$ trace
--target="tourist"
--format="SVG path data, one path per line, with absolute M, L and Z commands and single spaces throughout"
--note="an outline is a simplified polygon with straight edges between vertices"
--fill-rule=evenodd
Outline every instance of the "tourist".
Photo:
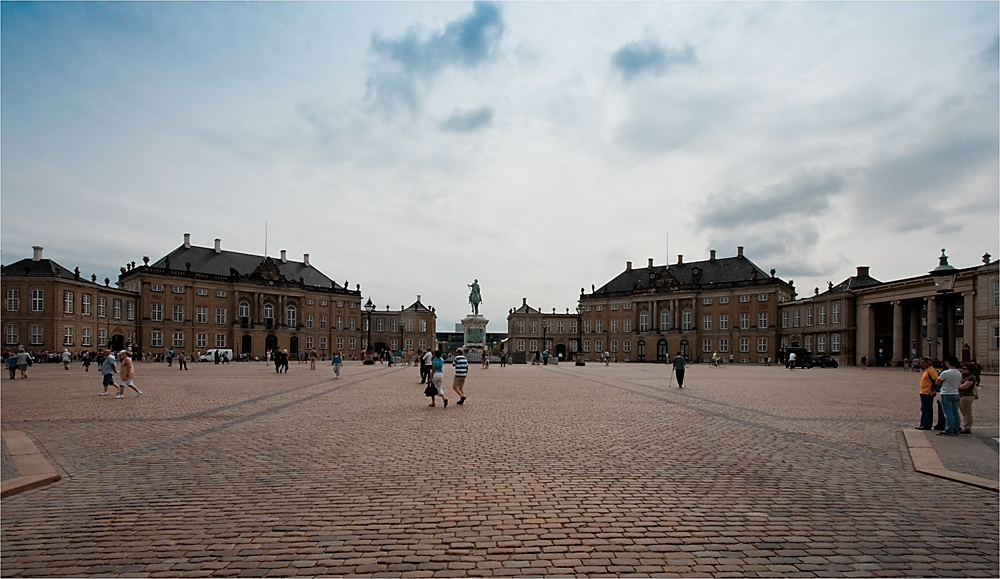
M 333 354 L 332 363 L 333 368 L 335 373 L 335 378 L 339 378 L 342 364 L 342 353 L 338 351 Z
M 483 350 L 482 354 L 481 365 L 483 369 L 489 369 L 490 357 L 488 351 Z M 456 351 L 459 353 L 462 353 L 460 348 Z
M 431 367 L 433 358 L 433 354 L 429 348 L 423 355 L 421 359 L 421 383 L 430 383 L 429 381 L 431 373 Z
M 114 374 L 117 373 L 117 369 L 114 357 L 109 349 L 105 349 L 103 352 L 103 359 L 99 362 L 101 366 L 102 370 L 103 392 L 99 393 L 99 396 L 103 396 L 108 394 L 108 387 L 114 384 Z
M 281 363 L 281 354 L 279 350 L 275 349 L 272 353 L 272 360 L 276 369 L 276 373 L 280 373 L 282 364 Z
M 443 385 L 443 361 L 441 350 L 436 350 L 433 354 L 430 367 L 430 372 L 428 378 L 429 388 L 424 392 L 433 392 L 429 395 L 432 400 L 430 406 L 435 406 L 435 396 L 441 396 L 445 408 L 448 406 L 448 399 L 444 396 Z
M 980 382 L 980 378 L 978 370 L 978 365 L 970 362 L 962 366 L 961 371 L 963 378 L 959 388 L 959 408 L 961 415 L 961 434 L 971 434 L 971 427 L 973 423 L 973 415 L 972 411 L 973 401 L 978 398 L 978 387 Z
M 466 399 L 464 392 L 464 385 L 468 371 L 468 359 L 463 354 L 463 348 L 457 348 L 455 354 L 456 354 L 452 363 L 454 367 L 453 389 L 460 398 L 457 404 L 462 406 Z M 484 359 L 488 359 L 485 353 L 484 354 Z
M 794 370 L 796 360 L 797 356 L 794 352 L 790 352 L 788 358 L 788 363 L 787 363 L 789 370 Z
M 30 354 L 24 350 L 23 346 L 18 346 L 18 352 L 16 355 L 16 367 L 18 371 L 20 371 L 22 380 L 27 378 L 27 368 L 34 362 Z
M 8 369 L 9 375 L 9 379 L 13 380 L 16 376 L 17 366 L 17 356 L 12 352 L 6 352 L 6 362 Z
M 918 430 L 930 430 L 932 426 L 934 410 L 934 402 L 936 395 L 935 381 L 938 379 L 938 374 L 931 364 L 931 359 L 928 357 L 922 357 L 918 363 L 922 373 L 919 383 L 919 388 L 921 416 Z
M 604 359 L 606 366 L 609 366 L 611 358 L 609 351 L 605 351 L 604 354 Z
M 61 356 L 61 359 L 64 366 L 64 370 L 68 371 L 70 362 L 72 361 L 72 356 L 68 349 L 64 349 L 64 351 Z
M 503 368 L 505 367 L 507 359 L 507 355 L 506 351 L 502 351 L 500 355 L 500 367 Z
M 676 356 L 672 361 L 679 388 L 683 388 L 683 382 L 684 378 L 686 361 L 681 352 L 677 352 Z
M 118 385 L 118 393 L 114 398 L 124 398 L 124 392 L 126 386 L 135 391 L 137 396 L 142 395 L 142 392 L 134 384 L 134 379 L 135 375 L 133 363 L 129 356 L 129 351 L 126 349 L 119 354 L 119 373 L 122 383 Z
M 867 365 L 868 360 L 866 356 L 862 356 L 861 361 L 861 366 L 863 370 L 867 370 Z M 923 368 L 923 366 L 920 367 Z
M 281 352 L 281 371 L 287 374 L 289 367 L 289 354 L 287 349 L 283 349 Z
M 944 430 L 938 435 L 956 435 L 960 431 L 959 404 L 959 387 L 962 381 L 962 373 L 958 370 L 959 362 L 955 356 L 949 356 L 945 361 L 946 369 L 940 373 L 935 383 L 940 386 L 940 401 L 946 420 Z
M 185 351 L 181 351 L 178 357 L 178 364 L 179 370 L 188 370 L 187 363 L 187 357 Z
M 172 362 L 174 357 L 174 353 L 173 349 L 169 349 L 166 355 L 166 359 L 168 367 L 172 367 Z

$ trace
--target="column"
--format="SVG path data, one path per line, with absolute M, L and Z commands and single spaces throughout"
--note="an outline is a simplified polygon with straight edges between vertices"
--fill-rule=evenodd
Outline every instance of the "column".
M 942 358 L 958 354 L 955 345 L 957 341 L 956 336 L 956 321 L 954 296 L 950 300 L 948 294 L 944 298 L 945 315 L 943 320 L 945 325 L 944 336 L 945 339 L 942 345 Z
M 860 305 L 858 309 L 857 330 L 856 334 L 858 342 L 856 349 L 857 358 L 854 363 L 860 363 L 860 357 L 867 357 L 870 363 L 875 360 L 874 351 L 874 333 L 873 312 L 871 305 L 866 303 Z M 803 328 L 803 340 L 805 331 Z
M 927 338 L 928 348 L 926 355 L 936 360 L 940 359 L 938 348 L 937 304 L 934 295 L 927 298 Z
M 914 350 L 918 358 L 922 349 L 921 341 L 923 341 L 921 333 L 920 316 L 921 311 L 919 306 L 922 306 L 922 302 L 917 302 L 912 300 L 909 302 L 910 320 L 910 330 L 909 332 L 910 342 L 908 346 L 908 352 L 911 354 L 910 350 Z
M 900 366 L 904 357 L 903 354 L 904 347 L 903 340 L 903 315 L 902 304 L 900 300 L 896 300 L 892 302 L 893 306 L 893 352 L 891 362 L 891 366 Z
M 977 336 L 975 318 L 975 291 L 962 292 L 962 296 L 964 300 L 963 337 L 962 342 L 967 343 L 971 348 L 970 354 L 972 358 L 977 358 L 976 340 Z M 957 354 L 961 360 L 961 349 Z

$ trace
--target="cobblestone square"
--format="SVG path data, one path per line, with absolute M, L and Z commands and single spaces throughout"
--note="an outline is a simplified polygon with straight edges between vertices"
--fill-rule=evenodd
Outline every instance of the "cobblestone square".
M 343 575 L 426 577 L 538 575 L 687 577 L 996 577 L 998 573 L 998 495 L 994 492 L 914 472 L 901 431 L 915 426 L 919 415 L 916 374 L 894 369 L 839 368 L 788 371 L 781 367 L 692 365 L 682 390 L 670 385 L 669 365 L 641 364 L 471 367 L 465 406 L 449 391 L 450 406 L 428 408 L 416 367 L 348 364 L 339 380 L 328 365 L 291 364 L 290 373 L 280 376 L 266 363 L 192 364 L 187 372 L 148 362 L 136 364 L 141 396 L 100 396 L 100 374 L 56 365 L 35 365 L 26 380 L 3 380 L 2 429 L 26 432 L 62 476 L 61 481 L 2 499 L 2 575 L 6 577 L 90 575 L 136 577 Z M 998 427 L 997 376 L 984 376 L 974 429 Z

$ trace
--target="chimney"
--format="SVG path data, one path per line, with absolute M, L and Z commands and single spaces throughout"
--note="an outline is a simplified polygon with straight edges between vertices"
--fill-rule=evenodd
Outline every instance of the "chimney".
M 679 265 L 683 264 L 683 256 L 682 254 L 678 254 L 678 258 L 677 263 Z
M 191 246 L 190 238 L 190 234 L 185 232 L 184 237 L 184 247 L 186 248 L 190 248 Z
M 738 252 L 737 257 L 743 257 L 743 253 L 744 247 L 742 246 L 738 246 Z
M 710 261 L 715 261 L 716 259 L 716 250 L 712 249 L 711 251 L 710 249 Z
M 871 266 L 857 266 L 857 277 L 862 278 L 866 278 L 870 277 L 869 271 Z
M 36 262 L 42 260 L 43 251 L 43 247 L 39 246 L 33 246 L 33 255 L 32 260 Z
M 303 254 L 303 262 L 306 267 L 310 267 L 309 259 L 309 255 L 310 254 L 307 253 Z
M 627 261 L 626 264 L 626 271 L 631 271 L 632 269 L 632 263 L 631 261 Z
M 286 250 L 281 250 L 280 253 L 280 260 L 282 264 L 287 263 L 286 252 Z
M 526 306 L 526 297 L 523 297 L 522 300 L 522 306 Z
M 214 250 L 216 254 L 220 254 L 222 250 L 221 249 L 221 238 L 217 238 L 213 241 L 215 241 Z
M 653 258 L 648 258 L 648 267 L 651 268 L 653 267 Z
M 419 303 L 421 299 L 421 295 L 419 294 L 417 294 L 417 302 Z

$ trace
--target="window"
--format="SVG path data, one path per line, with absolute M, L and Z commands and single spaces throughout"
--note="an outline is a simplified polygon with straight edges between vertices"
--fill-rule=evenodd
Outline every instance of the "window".
M 216 324 L 221 325 L 226 324 L 227 312 L 226 308 L 216 308 Z
M 812 336 L 806 336 L 804 340 L 805 345 L 805 349 L 810 352 L 812 351 Z
M 328 319 L 327 315 L 320 315 L 320 329 L 327 329 L 328 327 Z
M 172 286 L 172 292 L 176 294 L 183 294 L 184 292 L 184 286 L 180 285 L 176 285 Z
M 341 316 L 337 316 L 336 321 L 336 329 L 341 330 L 343 330 L 344 326 L 343 321 L 343 317 Z
M 618 321 L 617 319 L 613 319 L 611 320 L 610 321 L 610 331 L 614 333 L 618 333 Z M 562 322 L 560 322 L 560 327 L 562 324 Z M 560 333 L 562 333 L 561 331 L 560 329 Z
M 603 345 L 602 340 L 598 339 L 599 340 L 595 340 L 595 352 L 601 352 L 603 349 Z
M 375 327 L 376 325 L 375 331 L 380 332 L 384 332 L 385 330 L 385 319 L 380 317 L 375 320 Z
M 806 326 L 812 326 L 814 318 L 813 317 L 813 308 L 809 306 L 806 310 Z
M 121 319 L 121 313 L 122 299 L 112 299 L 112 315 L 113 319 Z
M 349 350 L 353 350 L 352 351 L 356 350 L 356 345 L 357 343 L 356 338 L 351 337 L 348 342 L 349 346 Z M 353 308 L 353 304 L 352 302 L 352 306 Z
M 367 318 L 362 318 L 362 326 L 361 330 L 364 331 L 368 331 L 369 329 L 369 319 Z
M 750 322 L 749 313 L 740 313 L 740 329 L 748 329 L 750 326 Z
M 311 336 L 307 336 L 306 339 L 306 349 L 311 351 L 314 347 L 314 338 Z
M 265 320 L 265 324 L 267 328 L 274 328 L 274 308 L 273 304 L 268 303 L 264 305 L 263 312 L 263 316 Z
M 323 307 L 327 307 L 328 305 L 328 301 L 326 300 L 321 300 L 320 302 L 320 306 Z M 321 343 L 323 339 L 321 337 Z
M 81 329 L 81 346 L 87 346 L 87 347 L 91 346 L 91 328 L 87 327 Z
M 154 292 L 162 292 L 163 290 L 163 285 L 154 283 L 152 284 L 151 285 L 151 291 Z M 162 343 L 162 338 L 161 341 Z
M 719 314 L 719 330 L 729 330 L 729 314 Z
M 205 296 L 209 295 L 209 290 L 206 288 L 197 288 L 196 293 L 199 296 Z
M 341 308 L 344 306 L 344 302 L 342 301 L 336 301 L 337 307 Z
M 825 306 L 820 305 L 822 306 L 818 306 L 818 324 L 822 325 L 826 325 L 826 310 Z
M 30 345 L 43 345 L 43 330 L 41 325 L 32 325 L 29 329 L 29 335 Z
M 583 323 L 583 329 L 584 333 L 590 333 L 591 331 L 592 326 L 590 320 L 585 320 Z
M 349 318 L 348 322 L 348 329 L 352 331 L 356 330 L 356 318 L 352 316 L 352 317 Z
M 663 331 L 669 330 L 670 327 L 669 312 L 668 310 L 664 310 L 660 312 L 660 329 Z
M 783 329 L 788 328 L 788 314 L 787 310 L 783 310 L 781 314 L 781 326 Z
M 724 353 L 729 352 L 729 340 L 726 338 L 719 338 L 719 351 Z
M 150 343 L 151 347 L 163 347 L 163 336 L 162 331 L 158 330 L 153 330 L 151 333 L 151 338 Z
M 208 336 L 207 333 L 197 333 L 196 336 L 196 348 L 207 348 L 207 340 Z
M 1000 326 L 995 326 L 993 329 L 993 349 L 1000 349 Z
M 98 347 L 105 347 L 107 344 L 107 331 L 103 328 L 98 328 Z
M 127 304 L 127 318 L 130 322 L 135 320 L 135 302 L 129 301 Z
M 731 299 L 727 296 L 723 296 L 719 297 L 719 303 L 722 304 L 728 304 L 730 300 Z
M 557 333 L 559 334 L 563 334 L 565 329 L 565 323 L 562 321 L 558 321 L 557 324 Z M 613 320 L 611 323 L 613 327 L 612 331 L 616 331 L 616 321 Z
M 712 340 L 709 338 L 705 338 L 704 340 L 703 338 L 702 350 L 704 353 L 708 353 L 712 351 Z
M 6 294 L 6 311 L 19 311 L 19 289 L 7 289 Z
M 639 320 L 639 331 L 644 332 L 648 331 L 648 312 L 644 311 L 640 313 Z
M 619 305 L 617 304 L 611 304 L 610 306 L 610 310 L 615 311 L 616 311 L 619 309 Z
M 758 337 L 757 344 L 757 353 L 768 353 L 768 338 L 764 337 Z
M 628 310 L 632 309 L 632 304 L 630 303 L 626 303 L 622 306 L 624 310 Z
M 538 330 L 538 326 L 537 321 L 531 321 L 530 324 L 530 333 L 533 334 L 537 334 Z M 587 328 L 588 329 L 584 330 L 589 332 L 589 326 L 590 322 L 587 322 Z
M 98 317 L 102 318 L 106 318 L 106 297 L 98 297 Z
M 840 304 L 831 304 L 831 323 L 836 324 L 840 323 Z
M 390 331 L 395 332 L 399 330 L 400 323 L 398 318 L 392 318 L 390 321 Z
M 590 352 L 590 341 L 588 340 L 584 340 L 583 343 L 583 352 Z
M 800 327 L 800 312 L 797 308 L 793 313 L 793 327 L 797 328 Z
M 576 334 L 577 332 L 577 321 L 575 320 L 571 320 L 570 323 L 570 333 L 572 334 Z
M 702 302 L 704 306 L 705 305 L 711 305 L 713 300 L 711 299 L 713 298 L 703 298 Z
M 132 344 L 136 342 L 136 331 L 134 330 L 129 330 L 127 333 L 127 343 Z
M 215 334 L 215 348 L 226 348 L 226 334 L 220 333 Z
M 72 326 L 65 326 L 64 329 L 64 337 L 63 346 L 73 346 L 74 330 Z
M 163 321 L 163 308 L 162 304 L 157 303 L 153 303 L 151 306 L 151 321 Z
M 64 314 L 74 314 L 74 292 L 70 291 L 64 291 Z
M 349 305 L 350 309 L 355 309 L 358 305 L 358 303 L 352 302 Z
M 603 305 L 595 305 L 596 311 L 602 311 L 603 309 Z
M 750 295 L 741 295 L 739 296 L 741 304 L 742 303 L 749 303 L 750 301 Z
M 338 351 L 339 351 L 343 350 L 344 346 L 344 338 L 340 337 L 339 336 L 336 340 L 336 347 Z
M 826 344 L 825 335 L 818 335 L 817 338 L 817 351 L 823 354 L 826 350 Z
M 749 338 L 745 337 L 739 338 L 739 351 L 742 353 L 749 352 Z
M 32 298 L 31 305 L 31 311 L 36 312 L 40 312 L 44 311 L 44 290 L 32 290 L 31 294 Z
M 603 320 L 599 319 L 595 321 L 595 330 L 598 334 L 599 333 L 603 331 Z
M 175 348 L 182 348 L 184 345 L 184 333 L 181 331 L 174 331 L 172 335 L 172 346 Z
M 250 306 L 248 302 L 242 301 L 238 305 L 239 316 L 242 318 L 250 318 Z
M 423 333 L 427 331 L 427 321 L 423 319 L 419 321 L 419 332 Z
M 831 334 L 831 351 L 834 353 L 840 353 L 840 334 Z
M 631 348 L 631 341 L 629 340 L 624 340 L 623 343 L 623 352 L 627 352 L 626 353 L 630 352 Z
M 682 331 L 688 331 L 692 329 L 693 323 L 693 314 L 691 310 L 686 307 L 682 312 Z
M 758 294 L 757 298 L 759 302 L 764 302 L 768 301 L 768 294 L 764 293 L 762 294 Z
M 15 345 L 19 343 L 19 331 L 17 325 L 11 324 L 5 327 L 5 345 Z
M 618 351 L 618 341 L 616 340 L 610 340 L 609 343 L 609 349 L 611 353 L 617 353 Z
M 319 346 L 321 350 L 326 350 L 327 348 L 327 338 L 325 337 L 320 337 L 319 340 Z
M 196 306 L 196 323 L 207 323 L 207 312 L 208 308 L 205 306 Z
M 712 316 L 710 315 L 703 315 L 703 330 L 711 330 L 712 328 Z
M 297 325 L 297 308 L 293 305 L 289 305 L 286 310 L 286 325 L 290 328 L 295 328 Z
M 517 340 L 517 351 L 522 352 L 526 351 L 525 350 L 525 344 L 524 340 Z
M 312 298 L 307 298 L 306 301 L 306 305 L 314 305 L 314 299 Z
M 227 293 L 225 290 L 217 290 L 216 293 L 216 297 L 218 297 L 222 298 L 226 297 Z
M 623 321 L 623 331 L 626 332 L 631 332 L 631 318 L 625 318 Z
M 411 339 L 405 339 L 404 344 L 405 349 L 408 350 L 412 350 L 413 346 L 413 340 Z
M 1000 307 L 1000 281 L 993 281 L 993 297 L 994 307 Z
M 172 307 L 172 322 L 183 322 L 184 316 L 184 309 L 183 305 L 175 304 Z
M 758 328 L 764 329 L 768 327 L 768 312 L 758 312 Z
M 516 322 L 517 332 L 519 334 L 523 334 L 524 332 L 525 325 L 523 320 L 519 320 Z

